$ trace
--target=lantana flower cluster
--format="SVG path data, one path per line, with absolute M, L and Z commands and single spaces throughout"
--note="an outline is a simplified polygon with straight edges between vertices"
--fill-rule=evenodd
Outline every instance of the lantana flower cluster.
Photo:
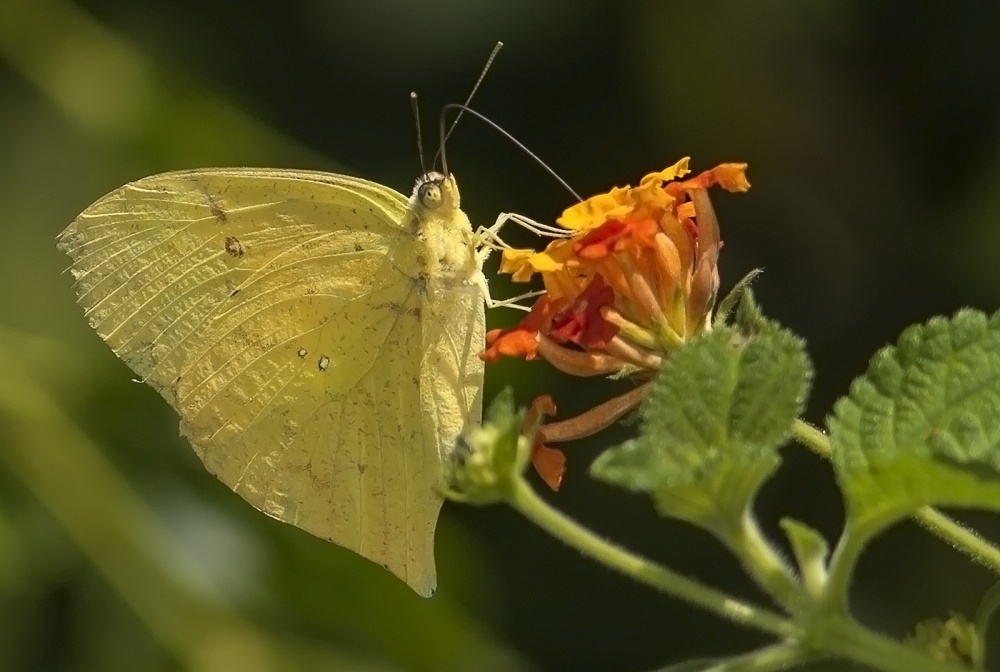
M 504 248 L 500 271 L 511 275 L 514 282 L 527 282 L 539 274 L 545 288 L 525 318 L 513 328 L 492 330 L 487 335 L 487 349 L 480 355 L 487 363 L 503 356 L 542 358 L 572 376 L 589 376 L 626 373 L 650 377 L 675 348 L 712 327 L 712 312 L 719 286 L 718 261 L 721 244 L 719 226 L 706 190 L 716 185 L 731 192 L 745 192 L 750 186 L 745 176 L 746 164 L 724 163 L 688 179 L 688 157 L 668 168 L 644 176 L 637 187 L 618 187 L 585 200 L 565 210 L 556 223 L 566 232 L 542 250 Z M 541 426 L 533 456 L 535 467 L 552 489 L 558 489 L 564 466 L 563 453 L 544 444 L 587 435 L 605 427 L 637 404 L 643 395 L 637 392 L 606 403 L 574 419 Z M 545 399 L 545 413 L 555 412 L 550 400 Z

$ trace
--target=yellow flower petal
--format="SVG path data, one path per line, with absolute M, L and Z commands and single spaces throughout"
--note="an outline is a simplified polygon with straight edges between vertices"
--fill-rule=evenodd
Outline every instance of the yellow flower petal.
M 530 260 L 530 262 L 535 272 L 545 273 L 552 272 L 562 269 L 564 265 L 562 261 L 556 260 L 547 250 L 533 255 Z
M 537 253 L 533 250 L 529 249 L 508 249 L 503 250 L 499 272 L 512 275 L 512 280 L 516 282 L 526 282 L 530 279 L 534 272 L 531 262 L 531 258 Z
M 725 163 L 717 166 L 713 171 L 720 186 L 725 189 L 732 192 L 746 192 L 751 186 L 748 181 L 745 174 L 747 167 L 747 163 Z
M 568 230 L 578 231 L 587 230 L 603 224 L 607 219 L 620 216 L 630 210 L 627 204 L 629 188 L 615 187 L 611 192 L 594 196 L 565 210 L 562 216 L 556 220 L 557 224 Z
M 691 157 L 684 157 L 678 161 L 672 166 L 658 172 L 650 173 L 643 177 L 640 183 L 640 187 L 644 186 L 651 182 L 657 182 L 661 183 L 670 181 L 687 175 L 690 171 L 688 165 Z
M 646 211 L 663 210 L 668 209 L 673 203 L 675 199 L 664 191 L 662 184 L 659 180 L 649 180 L 641 183 L 639 187 L 632 189 L 630 194 L 631 198 L 635 204 L 633 210 L 641 206 L 646 206 Z
M 565 210 L 555 222 L 563 228 L 574 231 L 584 231 L 597 227 L 611 219 L 622 219 L 629 215 L 640 205 L 653 209 L 670 207 L 674 199 L 662 191 L 663 183 L 685 176 L 690 172 L 688 168 L 689 158 L 685 157 L 670 167 L 658 172 L 648 174 L 642 178 L 638 187 L 616 187 L 607 193 L 594 196 Z
M 508 248 L 503 250 L 499 272 L 511 274 L 513 282 L 528 282 L 535 273 L 545 273 L 557 271 L 563 268 L 563 262 L 556 259 L 550 252 L 553 244 L 543 252 L 536 252 L 530 249 L 512 249 Z

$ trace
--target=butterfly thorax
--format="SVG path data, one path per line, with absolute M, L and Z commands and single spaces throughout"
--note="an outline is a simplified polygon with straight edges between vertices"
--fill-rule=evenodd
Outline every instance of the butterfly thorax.
M 429 291 L 434 291 L 474 283 L 480 272 L 481 265 L 477 257 L 471 225 L 467 216 L 460 208 L 460 198 L 454 176 L 429 171 L 418 179 L 409 203 L 411 215 L 410 225 L 417 236 L 425 245 L 424 253 L 419 261 L 423 275 L 427 279 Z

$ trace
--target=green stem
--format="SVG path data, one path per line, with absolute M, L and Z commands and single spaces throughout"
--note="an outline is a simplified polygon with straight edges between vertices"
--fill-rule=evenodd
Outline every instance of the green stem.
M 794 437 L 800 442 L 815 453 L 827 459 L 831 459 L 832 451 L 828 436 L 819 428 L 800 419 L 796 419 L 793 423 L 792 429 Z
M 841 617 L 847 617 L 849 612 L 848 595 L 851 578 L 856 564 L 870 537 L 856 534 L 849 520 L 831 556 L 829 564 L 829 573 L 823 597 L 823 609 L 826 613 Z
M 513 481 L 508 500 L 510 505 L 551 535 L 599 562 L 658 590 L 720 615 L 732 621 L 783 637 L 789 641 L 747 656 L 721 663 L 714 668 L 718 672 L 733 672 L 737 670 L 782 669 L 783 665 L 832 656 L 851 660 L 885 672 L 960 672 L 960 668 L 931 659 L 921 652 L 866 629 L 848 616 L 831 613 L 817 621 L 807 634 L 800 631 L 797 625 L 768 610 L 738 601 L 721 592 L 698 583 L 635 555 L 595 535 L 550 506 L 531 489 L 523 479 Z M 759 663 L 767 663 L 761 668 L 741 663 L 751 663 L 760 655 Z
M 1000 575 L 1000 549 L 978 535 L 976 531 L 958 522 L 934 508 L 929 506 L 923 506 L 913 516 L 924 528 L 948 543 L 954 548 L 966 554 L 973 560 Z
M 768 672 L 789 669 L 825 657 L 805 649 L 799 642 L 783 642 L 748 653 L 730 658 L 705 668 L 698 668 L 703 672 Z
M 754 517 L 748 513 L 743 519 L 734 537 L 725 540 L 730 550 L 738 556 L 759 585 L 772 595 L 777 602 L 791 614 L 801 613 L 802 608 L 803 594 L 802 587 L 790 566 L 770 542 L 764 537 Z
M 825 619 L 822 627 L 815 628 L 808 644 L 813 648 L 828 652 L 884 672 L 963 672 L 964 668 L 935 660 L 918 650 L 904 645 L 865 628 L 852 619 L 846 617 Z
M 1000 575 L 1000 548 L 979 537 L 977 533 L 932 507 L 923 506 L 913 514 L 914 519 L 924 528 L 976 562 Z M 833 455 L 828 436 L 820 429 L 797 418 L 793 426 L 793 434 L 798 441 L 816 453 L 828 459 Z
M 512 484 L 508 501 L 511 506 L 548 533 L 575 549 L 610 568 L 665 593 L 679 598 L 735 622 L 785 638 L 798 636 L 799 631 L 793 623 L 769 610 L 737 600 L 727 594 L 699 583 L 636 555 L 598 536 L 550 506 L 530 488 L 522 478 L 516 478 Z

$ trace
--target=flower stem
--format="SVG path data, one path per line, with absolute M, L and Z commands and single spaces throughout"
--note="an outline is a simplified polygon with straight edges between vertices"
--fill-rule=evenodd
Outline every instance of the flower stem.
M 982 538 L 974 531 L 930 506 L 923 506 L 913 514 L 914 519 L 927 530 L 969 557 L 974 561 L 1000 575 L 1000 549 Z M 793 425 L 793 434 L 798 441 L 814 452 L 828 459 L 833 455 L 828 436 L 820 429 L 798 418 Z
M 728 539 L 728 546 L 743 562 L 746 568 L 763 588 L 769 592 L 781 606 L 791 614 L 797 614 L 802 610 L 803 592 L 802 587 L 790 566 L 778 551 L 762 534 L 755 518 L 749 514 L 744 516 L 739 532 L 739 537 Z
M 800 419 L 796 419 L 793 423 L 792 430 L 794 436 L 797 440 L 815 453 L 827 459 L 831 459 L 832 451 L 829 439 L 826 433 L 819 428 Z
M 885 672 L 960 672 L 963 668 L 933 659 L 921 651 L 904 645 L 865 628 L 852 619 L 845 617 L 825 621 L 822 628 L 816 628 L 813 632 L 814 639 L 809 642 L 813 647 Z
M 795 637 L 799 629 L 792 622 L 769 610 L 737 600 L 725 593 L 704 585 L 632 553 L 596 535 L 552 507 L 536 494 L 523 479 L 517 477 L 512 484 L 508 502 L 511 506 L 548 533 L 575 549 L 610 568 L 658 590 L 715 613 L 734 622 L 783 637 Z
M 782 642 L 745 654 L 729 658 L 710 666 L 696 668 L 702 672 L 768 672 L 791 669 L 811 661 L 826 657 L 803 648 L 799 642 Z M 673 666 L 662 671 L 666 672 L 677 667 Z
M 978 535 L 976 531 L 958 522 L 930 506 L 924 506 L 915 513 L 915 519 L 926 529 L 948 543 L 954 548 L 966 554 L 973 560 L 1000 575 L 1000 549 Z

